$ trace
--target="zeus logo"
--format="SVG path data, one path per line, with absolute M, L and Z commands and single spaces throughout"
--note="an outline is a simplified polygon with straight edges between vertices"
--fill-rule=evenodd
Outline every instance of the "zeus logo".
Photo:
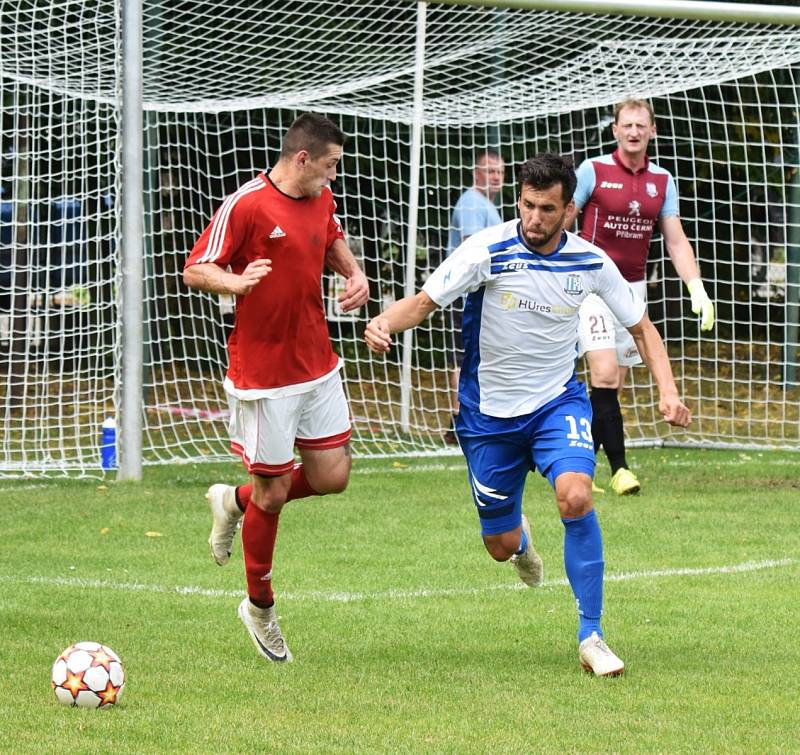
M 446 287 L 448 284 L 451 276 L 451 272 L 447 272 L 445 276 L 444 277 L 443 283 Z
M 528 268 L 528 263 L 524 262 L 508 262 L 503 264 L 502 270 L 519 270 Z

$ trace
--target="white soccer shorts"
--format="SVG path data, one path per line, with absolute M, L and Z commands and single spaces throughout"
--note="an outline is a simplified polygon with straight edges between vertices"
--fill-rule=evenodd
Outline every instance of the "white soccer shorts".
M 291 471 L 294 465 L 294 447 L 321 450 L 340 447 L 349 442 L 351 431 L 349 412 L 339 371 L 335 371 L 328 379 L 316 384 L 309 392 L 277 398 L 240 399 L 228 394 L 231 412 L 229 431 L 232 450 L 241 457 L 249 473 L 270 476 L 277 476 Z
M 579 347 L 581 356 L 587 352 L 605 349 L 615 349 L 619 366 L 630 367 L 643 363 L 633 338 L 625 327 L 621 325 L 604 301 L 598 295 L 590 294 L 581 304 L 579 312 Z M 632 288 L 646 303 L 646 280 L 631 283 Z

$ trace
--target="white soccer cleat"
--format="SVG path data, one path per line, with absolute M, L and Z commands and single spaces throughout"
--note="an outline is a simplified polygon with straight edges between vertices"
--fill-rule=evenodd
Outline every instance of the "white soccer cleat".
M 235 491 L 234 487 L 222 484 L 215 484 L 208 489 L 206 497 L 210 507 L 213 519 L 211 532 L 208 540 L 213 558 L 218 565 L 225 565 L 229 560 L 231 553 L 233 540 L 240 523 L 243 514 L 236 504 Z
M 238 614 L 247 629 L 256 648 L 261 656 L 274 662 L 292 662 L 293 657 L 286 644 L 277 621 L 274 605 L 268 608 L 261 608 L 253 605 L 247 597 L 238 606 Z
M 624 662 L 613 653 L 600 636 L 595 631 L 590 636 L 581 642 L 579 646 L 579 659 L 584 671 L 591 672 L 600 677 L 611 677 L 621 675 L 624 670 Z
M 640 482 L 634 473 L 625 467 L 620 467 L 612 477 L 610 482 L 612 490 L 619 496 L 635 494 L 639 492 L 641 488 Z
M 533 546 L 529 521 L 523 513 L 522 518 L 522 528 L 527 535 L 528 541 L 527 547 L 524 553 L 517 555 L 513 555 L 510 559 L 523 583 L 531 587 L 535 587 L 541 585 L 543 580 L 543 564 L 542 560 L 535 550 Z

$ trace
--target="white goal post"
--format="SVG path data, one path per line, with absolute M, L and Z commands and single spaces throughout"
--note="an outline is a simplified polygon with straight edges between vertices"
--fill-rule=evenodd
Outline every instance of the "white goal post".
M 223 379 L 232 302 L 185 289 L 180 274 L 187 252 L 226 194 L 276 160 L 282 134 L 297 114 L 311 109 L 335 120 L 348 136 L 339 178 L 333 188 L 350 240 L 371 280 L 371 303 L 355 316 L 337 312 L 335 276 L 325 277 L 324 292 L 335 348 L 344 357 L 356 455 L 453 454 L 441 439 L 450 422 L 449 369 L 451 319 L 439 311 L 384 358 L 369 354 L 362 341 L 365 322 L 387 302 L 418 288 L 445 253 L 450 210 L 471 179 L 475 152 L 495 148 L 509 167 L 498 210 L 509 220 L 515 213 L 514 166 L 544 149 L 569 155 L 575 163 L 613 148 L 609 118 L 615 103 L 633 94 L 652 100 L 658 120 L 651 156 L 676 176 L 682 220 L 719 313 L 715 330 L 702 334 L 659 237 L 653 241 L 648 269 L 649 312 L 668 344 L 681 391 L 696 419 L 688 431 L 670 429 L 658 420 L 655 393 L 645 369 L 636 369 L 622 398 L 629 443 L 800 449 L 800 117 L 800 10 L 789 7 L 703 2 L 464 0 L 273 0 L 257 4 L 245 1 L 0 0 L 0 93 L 3 105 L 0 138 L 0 475 L 99 474 L 102 420 L 115 417 L 123 435 L 123 476 L 137 477 L 141 464 L 229 459 Z M 143 32 L 126 37 L 137 20 Z

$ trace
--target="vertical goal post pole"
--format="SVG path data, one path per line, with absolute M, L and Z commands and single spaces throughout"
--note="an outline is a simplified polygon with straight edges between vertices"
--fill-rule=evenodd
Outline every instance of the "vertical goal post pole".
M 121 130 L 122 194 L 121 241 L 122 276 L 120 289 L 121 341 L 120 454 L 118 480 L 140 480 L 142 475 L 142 446 L 143 424 L 142 416 L 143 386 L 143 253 L 143 109 L 142 0 L 124 0 L 122 11 L 122 118 Z
M 417 256 L 417 242 L 421 159 L 422 131 L 424 116 L 424 81 L 426 18 L 427 3 L 421 0 L 417 5 L 417 21 L 415 51 L 413 117 L 411 132 L 406 253 L 404 296 L 413 296 L 415 291 Z M 405 433 L 410 432 L 411 383 L 414 334 L 412 328 L 404 332 L 403 339 L 401 378 L 401 430 Z

